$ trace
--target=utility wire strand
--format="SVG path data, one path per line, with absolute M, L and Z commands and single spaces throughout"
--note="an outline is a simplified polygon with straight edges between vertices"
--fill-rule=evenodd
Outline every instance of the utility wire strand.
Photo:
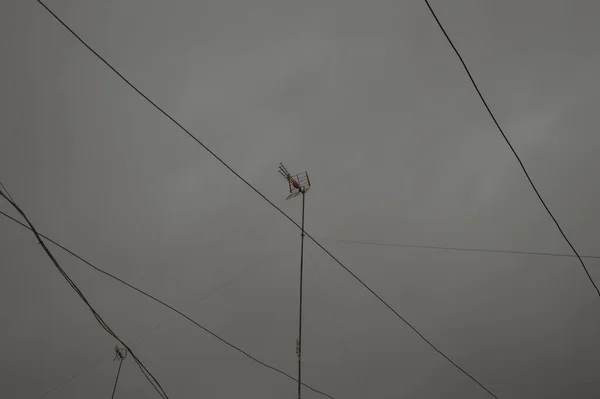
M 376 246 L 390 247 L 411 248 L 425 249 L 472 252 L 497 253 L 528 255 L 540 256 L 561 257 L 567 257 L 576 258 L 576 255 L 555 253 L 542 252 L 519 251 L 490 249 L 472 248 L 449 247 L 441 246 L 415 245 L 387 243 L 384 243 L 369 241 L 347 240 L 339 239 L 328 239 L 332 241 L 343 243 Z M 595 259 L 600 259 L 600 256 L 581 256 L 582 258 Z
M 357 396 L 360 397 L 367 397 L 364 394 L 363 384 L 358 369 L 363 362 L 354 362 L 350 355 L 350 346 L 348 341 L 346 338 L 337 315 L 338 311 L 331 311 L 333 323 L 338 331 L 339 341 L 341 345 L 346 363 L 355 365 L 356 381 L 358 383 Z M 312 251 L 308 251 L 311 263 L 314 271 L 317 276 L 318 283 L 316 284 L 321 294 L 325 296 L 328 291 L 325 287 L 325 275 L 314 259 Z
M 262 263 L 260 261 L 253 264 L 247 268 L 236 274 L 233 277 L 222 284 L 216 287 L 201 297 L 193 301 L 194 304 L 207 299 L 216 292 L 226 287 L 238 278 L 254 269 Z M 47 390 L 37 397 L 37 399 L 41 399 L 51 392 L 55 390 L 89 370 L 98 366 L 106 359 L 101 358 L 96 362 L 73 374 Z M 175 315 L 171 317 L 167 318 L 142 332 L 133 339 L 128 342 L 131 344 L 135 342 L 158 329 L 169 322 L 172 321 Z
M 13 198 L 2 182 L 0 180 L 0 186 L 2 189 L 6 194 L 10 200 L 10 201 L 14 202 L 14 200 Z
M 195 304 L 205 300 L 212 296 L 216 292 L 220 290 L 224 289 L 243 275 L 249 272 L 258 266 L 263 262 L 259 261 L 254 263 L 250 266 L 244 269 L 238 273 L 234 275 L 229 279 L 223 283 L 215 287 L 207 293 L 195 300 L 191 301 L 191 303 Z M 176 315 L 172 315 L 174 316 L 167 318 L 148 329 L 142 332 L 136 337 L 131 341 L 133 342 L 137 341 L 146 335 L 151 333 L 167 323 L 173 320 Z
M 461 63 L 480 99 L 501 135 L 514 155 L 533 190 L 546 211 L 553 221 L 556 227 L 579 261 L 589 280 L 595 289 L 600 298 L 600 290 L 591 276 L 582 258 L 564 232 L 559 223 L 545 202 L 529 174 L 524 164 L 502 128 L 484 97 L 473 77 L 463 58 L 446 31 L 429 2 L 428 0 L 424 0 L 431 14 Z
M 493 393 L 477 379 L 472 375 L 456 363 L 447 355 L 443 352 L 420 332 L 418 329 L 402 316 L 378 294 L 372 289 L 330 252 L 307 233 L 305 234 L 320 248 L 353 277 L 385 306 L 411 329 L 426 343 L 436 352 L 443 357 L 457 369 L 483 389 L 491 396 L 497 399 L 499 398 Z
M 158 381 L 136 356 L 129 346 L 123 342 L 97 312 L 77 286 L 60 265 L 49 249 L 47 247 L 42 239 L 41 235 L 37 231 L 22 209 L 3 192 L 0 189 L 0 196 L 10 203 L 29 225 L 29 228 L 33 233 L 41 246 L 56 268 L 82 300 L 87 306 L 102 328 L 123 345 L 128 351 L 139 367 L 157 391 L 163 399 L 168 399 L 168 396 Z
M 97 52 L 64 22 L 45 4 L 41 0 L 37 0 L 39 4 L 45 8 L 51 15 L 83 45 L 118 76 L 129 86 L 141 96 L 157 110 L 170 120 L 193 140 L 224 166 L 239 179 L 298 228 L 301 229 L 300 225 L 237 172 L 228 164 L 169 114 L 155 103 L 146 95 L 126 78 Z M 441 355 L 459 370 L 491 395 L 496 398 L 483 384 L 465 370 L 460 367 L 445 354 L 434 345 L 421 333 L 395 310 L 379 295 L 365 283 L 313 237 L 307 231 L 305 235 L 327 254 L 391 311 L 402 321 L 406 324 L 422 339 L 433 349 Z
M 134 290 L 161 305 L 176 313 L 207 333 L 233 349 L 239 352 L 253 361 L 290 379 L 297 382 L 297 379 L 290 374 L 282 370 L 268 364 L 262 361 L 216 334 L 207 328 L 203 326 L 186 314 L 174 307 L 152 295 L 116 276 L 96 266 L 84 258 L 75 253 L 51 238 L 41 233 L 38 233 L 40 236 L 85 264 L 94 270 Z M 303 382 L 302 385 L 312 391 L 328 398 L 335 399 L 334 397 Z M 0 214 L 25 228 L 32 230 L 30 227 L 4 212 L 0 210 Z M 122 345 L 128 349 L 126 345 Z
M 87 372 L 91 370 L 96 368 L 103 363 L 105 359 L 101 358 L 94 363 L 76 372 L 52 387 L 48 389 L 38 396 L 36 399 L 40 399 L 63 386 L 70 381 Z
M 124 359 L 122 357 L 119 362 L 118 370 L 114 384 L 113 390 L 112 394 L 111 399 L 114 399 L 115 397 L 116 390 L 120 374 L 123 362 Z

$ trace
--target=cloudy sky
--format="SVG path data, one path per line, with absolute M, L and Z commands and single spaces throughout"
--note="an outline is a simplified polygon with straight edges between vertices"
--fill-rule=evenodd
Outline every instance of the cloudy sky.
M 160 0 L 47 0 L 47 4 L 112 64 L 292 217 L 300 218 L 300 201 L 285 201 L 287 186 L 275 171 L 282 160 L 294 171 L 308 170 L 314 187 L 307 197 L 307 230 L 449 356 L 501 398 L 595 398 L 600 387 L 600 300 L 574 258 L 358 245 L 339 240 L 565 253 L 570 251 L 536 197 L 513 156 L 486 113 L 457 60 L 422 1 Z M 39 230 L 102 268 L 184 310 L 204 325 L 264 361 L 295 375 L 299 254 L 299 231 L 110 71 L 64 29 L 35 0 L 0 1 L 1 92 L 0 178 Z M 432 3 L 553 212 L 580 253 L 599 256 L 600 230 L 597 113 L 600 67 L 598 5 L 588 1 L 548 0 L 437 0 Z M 487 393 L 455 369 L 313 244 L 306 244 L 303 380 L 337 398 L 488 398 Z M 119 365 L 112 361 L 114 341 L 101 328 L 52 265 L 30 232 L 4 217 L 0 219 L 0 385 L 6 398 L 41 399 L 108 398 Z M 55 247 L 50 249 L 114 330 L 133 347 L 172 398 L 294 398 L 295 383 L 254 363 L 161 306 L 99 274 Z M 116 397 L 135 399 L 158 397 L 132 361 L 125 360 Z M 600 280 L 600 260 L 585 259 L 593 276 Z M 16 215 L 4 200 L 0 210 Z M 320 397 L 305 390 L 306 399 Z

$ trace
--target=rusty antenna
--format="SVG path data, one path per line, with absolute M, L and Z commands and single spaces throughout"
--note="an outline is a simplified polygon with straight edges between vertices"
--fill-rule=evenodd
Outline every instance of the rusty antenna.
M 292 175 L 287 169 L 283 163 L 279 163 L 278 172 L 285 178 L 288 183 L 289 193 L 290 193 L 286 199 L 294 198 L 301 194 L 305 194 L 311 187 L 310 179 L 306 171 L 300 174 Z
M 298 359 L 298 386 L 297 384 L 298 399 L 301 399 L 301 392 L 302 384 L 301 380 L 302 368 L 301 356 L 302 352 L 302 314 L 303 292 L 303 269 L 305 225 L 305 196 L 307 191 L 312 187 L 307 172 L 294 175 L 290 173 L 283 163 L 279 163 L 278 172 L 284 177 L 288 184 L 289 194 L 286 199 L 290 199 L 302 194 L 301 240 L 300 261 L 299 290 L 299 313 L 298 336 L 296 342 L 296 352 Z

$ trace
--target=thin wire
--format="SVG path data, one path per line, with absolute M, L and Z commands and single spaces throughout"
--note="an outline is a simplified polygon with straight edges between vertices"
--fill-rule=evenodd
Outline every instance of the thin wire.
M 22 209 L 3 192 L 0 189 L 0 196 L 7 200 L 24 219 L 40 244 L 56 268 L 61 274 L 67 282 L 84 302 L 103 329 L 123 345 L 134 359 L 142 371 L 148 374 L 148 378 L 157 391 L 163 399 L 168 399 L 168 396 L 158 381 L 133 352 L 129 346 L 123 342 L 97 312 L 77 286 L 60 265 L 49 249 L 47 247 L 42 239 L 41 235 L 37 231 Z
M 576 255 L 554 253 L 542 252 L 519 251 L 505 250 L 470 248 L 451 247 L 439 246 L 417 245 L 400 244 L 384 243 L 369 241 L 346 240 L 340 239 L 329 239 L 332 241 L 343 243 L 376 246 L 411 248 L 429 249 L 440 250 L 458 251 L 475 252 L 496 253 L 516 254 L 541 256 L 562 257 L 567 257 L 576 258 Z M 600 259 L 600 256 L 580 256 L 583 258 L 596 259 Z
M 262 263 L 262 261 L 258 261 L 234 275 L 229 279 L 222 284 L 217 286 L 207 293 L 201 297 L 190 302 L 194 304 L 198 303 L 207 299 L 211 296 L 216 292 L 223 289 L 232 283 L 240 277 L 245 274 L 249 272 L 258 266 Z M 166 319 L 158 323 L 152 327 L 147 330 L 142 332 L 136 337 L 131 341 L 135 342 L 140 339 L 144 336 L 151 333 L 165 324 L 173 320 L 175 316 Z
M 69 377 L 55 385 L 39 395 L 36 399 L 40 399 L 52 392 L 63 386 L 70 381 L 83 374 L 91 370 L 96 368 L 105 362 L 104 356 L 103 358 L 99 359 L 94 363 L 69 376 Z
M 154 384 L 152 377 L 147 370 L 145 370 L 139 362 L 136 362 L 142 373 L 147 380 L 155 389 L 161 396 L 163 399 L 167 399 L 166 396 L 163 396 L 158 389 Z
M 461 63 L 480 99 L 494 123 L 517 160 L 522 170 L 538 198 L 541 203 L 553 221 L 561 235 L 574 253 L 578 259 L 589 280 L 595 289 L 600 298 L 600 290 L 594 281 L 585 264 L 582 258 L 564 232 L 559 223 L 547 205 L 534 183 L 522 161 L 504 131 L 501 127 L 490 107 L 481 92 L 463 58 L 456 47 L 438 18 L 428 0 L 424 0 L 428 8 L 440 29 L 457 56 Z
M 158 329 L 162 326 L 173 320 L 174 316 L 164 320 L 160 322 L 148 329 L 142 332 L 131 341 L 132 342 L 136 342 L 143 337 L 146 336 L 151 333 Z
M 502 253 L 562 257 L 569 257 L 576 258 L 576 255 L 541 252 L 517 251 L 486 249 L 466 248 L 435 246 L 413 245 L 371 242 L 373 241 L 342 240 L 338 239 L 326 239 L 329 240 L 344 243 L 366 245 L 391 247 L 414 248 L 441 250 L 480 252 Z M 41 394 L 37 399 L 41 399 L 49 393 L 59 388 L 68 382 L 91 369 L 95 368 L 103 362 L 103 359 L 99 359 L 99 361 L 79 371 Z M 194 302 L 195 303 L 206 299 L 215 292 L 223 288 L 235 279 L 248 272 L 262 262 L 258 262 L 243 270 L 240 274 L 236 275 L 222 286 L 216 288 Z M 130 341 L 132 343 L 151 333 L 165 324 L 173 320 L 172 317 L 162 321 L 151 328 L 139 334 L 137 337 Z M 582 256 L 582 258 L 599 259 L 600 256 Z M 313 266 L 316 266 L 311 252 L 309 252 Z M 357 378 L 360 382 L 360 377 L 358 374 Z
M 119 362 L 118 372 L 117 373 L 116 377 L 112 394 L 111 399 L 114 399 L 118 382 L 122 366 L 123 362 L 124 359 L 122 357 Z
M 2 182 L 0 180 L 0 186 L 2 189 L 6 194 L 9 197 L 10 201 L 14 202 L 14 200 L 10 193 L 6 188 Z
M 244 178 L 222 159 L 188 130 L 141 91 L 126 78 L 114 67 L 109 63 L 64 22 L 46 5 L 41 0 L 37 0 L 39 4 L 45 8 L 51 15 L 83 45 L 127 84 L 157 110 L 170 120 L 232 173 L 257 194 L 298 228 L 301 229 L 300 225 Z M 445 358 L 454 366 L 473 381 L 494 397 L 496 397 L 475 378 L 470 374 L 458 365 L 442 352 L 425 337 L 395 310 L 381 297 L 340 261 L 329 251 L 307 232 L 305 232 L 306 236 L 327 254 L 391 311 L 402 321 L 406 324 L 433 349 Z
M 206 294 L 196 300 L 192 301 L 192 304 L 196 304 L 209 298 L 215 293 L 219 291 L 224 289 L 234 282 L 240 277 L 248 273 L 256 268 L 262 264 L 274 254 L 270 254 L 261 260 L 254 263 L 248 267 L 244 269 L 222 284 L 216 287 Z
M 421 333 L 418 329 L 402 316 L 378 294 L 353 272 L 340 261 L 329 251 L 307 233 L 305 234 L 322 250 L 327 254 L 340 266 L 359 282 L 364 287 L 395 315 L 411 329 L 426 343 L 436 352 L 447 360 L 451 364 L 493 397 L 497 399 L 499 398 L 493 393 L 477 379 L 472 375 L 456 363 L 447 355 L 443 352 Z
M 343 352 L 344 358 L 347 358 L 347 363 L 354 364 L 355 366 L 356 380 L 359 387 L 357 396 L 361 397 L 365 397 L 364 392 L 364 385 L 360 376 L 360 373 L 358 369 L 361 363 L 359 362 L 353 362 L 350 355 L 349 343 L 344 333 L 337 315 L 337 312 L 333 311 L 332 316 L 333 322 L 338 331 L 339 338 Z M 318 282 L 317 286 L 320 292 L 325 295 L 327 291 L 324 287 L 325 274 L 321 270 L 314 259 L 313 253 L 309 250 L 308 252 L 313 269 L 320 277 L 317 278 Z
M 40 236 L 85 264 L 94 270 L 132 289 L 176 313 L 207 333 L 233 349 L 239 352 L 253 361 L 290 379 L 297 382 L 296 378 L 286 372 L 268 364 L 258 359 L 252 355 L 226 340 L 202 325 L 181 311 L 165 302 L 120 278 L 112 274 L 101 269 L 51 238 L 41 233 L 38 233 Z M 334 397 L 303 382 L 302 385 L 314 392 L 329 398 L 334 399 Z M 30 227 L 4 212 L 0 210 L 0 214 L 25 228 L 31 230 Z
M 191 302 L 193 303 L 197 303 L 206 299 L 216 292 L 226 287 L 238 278 L 254 269 L 263 262 L 259 261 L 238 273 L 224 283 L 216 287 L 206 294 Z M 95 368 L 104 362 L 104 357 L 102 357 L 92 365 L 88 366 L 65 379 L 41 394 L 37 399 L 41 399 L 42 398 L 51 392 L 59 388 L 80 375 L 93 368 Z M 135 342 L 153 332 L 162 326 L 174 319 L 174 317 L 170 317 L 158 323 L 152 327 L 142 332 L 132 340 L 128 340 L 130 344 Z

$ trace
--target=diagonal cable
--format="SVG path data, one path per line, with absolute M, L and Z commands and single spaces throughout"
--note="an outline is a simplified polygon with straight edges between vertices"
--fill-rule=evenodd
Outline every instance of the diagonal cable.
M 262 361 L 240 348 L 226 340 L 207 328 L 203 326 L 186 314 L 174 307 L 139 288 L 112 274 L 96 266 L 51 238 L 39 232 L 38 235 L 82 262 L 96 271 L 132 289 L 176 313 L 207 333 L 233 349 L 239 352 L 253 361 L 286 377 L 297 382 L 296 378 L 284 371 L 268 364 Z M 307 384 L 302 383 L 303 386 L 314 392 L 331 399 L 335 399 L 334 397 Z M 30 227 L 0 210 L 0 214 L 25 228 L 30 229 Z
M 270 200 L 248 181 L 237 172 L 227 163 L 169 114 L 159 106 L 140 90 L 90 46 L 41 0 L 36 1 L 43 7 L 66 29 L 83 45 L 118 76 L 125 83 L 141 96 L 157 110 L 170 120 L 193 140 L 204 149 L 239 179 L 291 222 L 301 230 L 301 226 Z M 305 232 L 306 236 L 310 238 L 314 243 L 326 253 L 384 305 L 419 336 L 425 342 L 433 349 L 447 360 L 456 368 L 491 395 L 491 396 L 496 397 L 493 393 L 486 388 L 482 383 L 464 369 L 457 364 L 431 342 L 425 336 L 403 317 L 393 308 L 379 295 L 314 238 L 309 234 Z
M 433 9 L 428 0 L 424 0 L 428 8 L 440 29 L 457 56 L 470 80 L 480 99 L 499 132 L 515 157 L 519 164 L 530 185 L 541 203 L 565 241 L 578 259 L 589 280 L 595 289 L 600 298 L 600 290 L 594 281 L 583 260 L 563 230 L 556 218 L 551 211 L 538 190 L 520 157 L 497 120 L 495 116 L 480 90 L 464 60 L 460 53 L 452 41 Z
M 32 223 L 21 208 L 0 189 L 0 196 L 10 203 L 26 222 L 46 254 L 50 259 L 56 268 L 89 309 L 101 327 L 126 348 L 139 367 L 162 398 L 168 399 L 168 396 L 158 381 L 135 354 L 128 345 L 123 342 L 97 312 L 77 286 L 60 265 L 54 256 L 45 244 L 41 236 L 37 231 Z

